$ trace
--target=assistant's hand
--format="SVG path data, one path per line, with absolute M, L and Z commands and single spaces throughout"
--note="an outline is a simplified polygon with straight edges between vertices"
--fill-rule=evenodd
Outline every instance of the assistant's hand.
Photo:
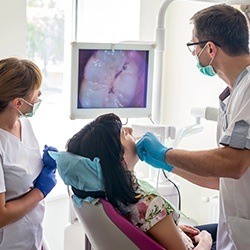
M 155 137 L 155 135 L 149 132 L 147 132 L 139 141 L 136 146 L 137 152 L 138 155 L 140 159 L 157 168 L 161 168 L 170 172 L 173 170 L 173 166 L 169 165 L 165 160 L 166 154 L 166 152 L 173 148 L 168 148 L 161 144 L 159 140 Z
M 50 169 L 56 169 L 56 161 L 49 155 L 48 151 L 53 151 L 58 152 L 58 150 L 54 147 L 45 145 L 44 148 L 43 153 L 42 160 L 44 164 L 44 166 L 45 166 Z
M 42 170 L 38 177 L 37 178 L 34 183 L 34 188 L 36 188 L 40 190 L 43 193 L 44 197 L 45 198 L 49 192 L 53 189 L 57 182 L 55 175 L 55 170 L 53 169 L 48 168 L 45 166 Z

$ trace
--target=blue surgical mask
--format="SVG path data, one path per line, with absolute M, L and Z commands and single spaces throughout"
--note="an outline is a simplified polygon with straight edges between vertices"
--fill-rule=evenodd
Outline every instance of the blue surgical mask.
M 22 98 L 21 99 L 30 106 L 32 107 L 31 111 L 26 113 L 25 114 L 21 112 L 21 111 L 17 109 L 17 111 L 22 115 L 20 116 L 28 117 L 32 117 L 34 115 L 41 103 L 41 102 L 40 98 L 36 103 L 32 104 Z
M 216 74 L 216 73 L 211 65 L 211 63 L 212 63 L 214 59 L 212 58 L 208 65 L 206 66 L 202 66 L 199 60 L 199 58 L 203 52 L 206 46 L 204 46 L 204 47 L 201 51 L 197 57 L 196 55 L 197 61 L 197 66 L 201 73 L 205 74 L 203 75 L 211 76 L 215 76 Z

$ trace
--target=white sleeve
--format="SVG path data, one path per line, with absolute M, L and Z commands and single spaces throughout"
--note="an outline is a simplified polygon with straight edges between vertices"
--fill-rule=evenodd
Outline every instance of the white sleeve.
M 0 193 L 2 193 L 6 191 L 5 186 L 4 176 L 3 169 L 2 161 L 2 157 L 0 154 Z
M 222 136 L 220 140 L 220 144 L 229 146 L 235 148 L 242 149 L 247 148 L 245 149 L 250 149 L 250 78 L 249 81 L 242 86 L 238 91 L 237 96 L 232 104 L 232 108 L 233 107 L 227 115 L 226 119 L 227 121 L 227 127 Z

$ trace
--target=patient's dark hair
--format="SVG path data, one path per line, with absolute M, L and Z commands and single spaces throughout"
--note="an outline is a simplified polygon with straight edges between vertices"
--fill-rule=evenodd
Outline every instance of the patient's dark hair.
M 132 186 L 132 178 L 130 173 L 122 163 L 123 159 L 124 150 L 120 140 L 120 133 L 122 125 L 120 118 L 114 114 L 110 113 L 110 114 L 101 115 L 93 121 L 84 127 L 69 140 L 67 144 L 67 150 L 72 153 L 86 157 L 92 160 L 97 156 L 100 160 L 106 193 L 106 197 L 114 206 L 118 206 L 118 200 L 126 205 L 134 203 L 138 200 L 135 198 L 136 194 Z M 98 193 L 92 192 L 95 196 Z

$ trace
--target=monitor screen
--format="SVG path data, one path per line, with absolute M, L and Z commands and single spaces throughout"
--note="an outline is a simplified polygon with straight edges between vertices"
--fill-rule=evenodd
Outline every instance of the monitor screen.
M 82 118 L 94 118 L 99 115 L 104 113 L 113 112 L 122 117 L 128 118 L 143 117 L 151 116 L 152 81 L 153 65 L 153 48 L 152 44 L 115 44 L 83 43 L 72 43 L 71 100 L 71 119 Z

